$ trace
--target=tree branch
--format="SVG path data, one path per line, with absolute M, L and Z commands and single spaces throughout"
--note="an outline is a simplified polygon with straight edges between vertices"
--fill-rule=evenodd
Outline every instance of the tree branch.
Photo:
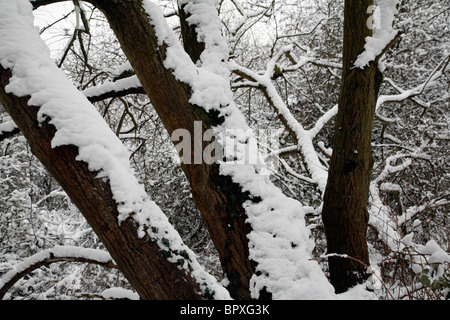
M 273 84 L 271 78 L 276 62 L 283 55 L 288 51 L 288 47 L 284 50 L 282 50 L 275 56 L 271 60 L 267 65 L 266 70 L 263 75 L 258 74 L 233 62 L 230 63 L 231 70 L 236 74 L 254 83 L 256 87 L 262 91 L 271 107 L 277 112 L 280 120 L 285 127 L 291 134 L 298 144 L 298 148 L 300 151 L 313 180 L 317 183 L 322 193 L 325 189 L 326 183 L 326 170 L 322 165 L 313 146 L 312 138 L 320 131 L 326 121 L 333 117 L 337 110 L 337 106 L 318 120 L 320 121 L 317 124 L 311 131 L 305 130 L 301 123 L 296 120 L 281 98 Z
M 121 80 L 119 80 L 115 83 L 117 84 L 108 82 L 101 85 L 88 88 L 83 91 L 84 95 L 87 97 L 90 102 L 96 102 L 104 100 L 110 98 L 116 98 L 121 97 L 132 94 L 146 94 L 142 86 L 138 85 L 130 84 L 132 85 L 126 85 L 126 83 L 117 83 Z M 127 80 L 132 80 L 131 78 Z
M 33 10 L 37 9 L 42 6 L 56 3 L 61 2 L 68 1 L 70 0 L 35 0 L 32 2 L 31 3 L 33 7 Z
M 394 83 L 391 79 L 387 79 L 387 82 L 393 86 L 400 94 L 396 95 L 383 95 L 378 98 L 376 108 L 379 109 L 382 104 L 390 102 L 397 102 L 412 98 L 422 94 L 428 86 L 444 74 L 446 70 L 450 63 L 450 55 L 447 55 L 435 68 L 428 77 L 425 82 L 414 88 L 409 90 L 403 90 Z M 419 103 L 420 102 L 415 101 L 423 107 L 429 107 Z
M 6 273 L 0 280 L 0 299 L 2 299 L 9 289 L 18 281 L 25 276 L 37 269 L 44 266 L 48 266 L 53 263 L 62 262 L 70 262 L 95 264 L 110 268 L 119 269 L 111 257 L 107 252 L 101 250 L 91 249 L 69 246 L 58 246 L 53 248 L 45 250 L 27 258 L 21 262 L 15 265 L 13 269 Z

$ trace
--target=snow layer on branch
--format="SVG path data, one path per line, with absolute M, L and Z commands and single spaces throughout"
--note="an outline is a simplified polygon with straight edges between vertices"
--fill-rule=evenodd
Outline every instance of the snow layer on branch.
M 13 269 L 7 272 L 0 280 L 0 289 L 13 278 L 13 277 L 31 267 L 32 266 L 51 258 L 80 258 L 94 261 L 105 264 L 113 260 L 107 252 L 101 250 L 85 248 L 70 246 L 56 246 L 56 247 L 42 251 L 32 256 L 31 256 L 16 264 Z
M 406 236 L 402 239 L 403 241 L 401 249 L 405 247 L 412 247 L 418 254 L 429 256 L 426 261 L 431 264 L 436 263 L 450 263 L 450 255 L 443 249 L 439 246 L 435 240 L 430 240 L 424 245 L 417 244 L 412 241 L 414 235 L 414 231 Z
M 29 104 L 39 106 L 38 120 L 42 122 L 50 117 L 50 123 L 56 127 L 57 131 L 52 142 L 52 147 L 67 145 L 76 145 L 79 149 L 78 160 L 88 162 L 90 170 L 99 172 L 99 177 L 105 178 L 109 180 L 116 202 L 121 204 L 119 209 L 120 213 L 131 212 L 138 208 L 132 208 L 137 204 L 142 202 L 142 192 L 129 192 L 138 188 L 135 179 L 122 179 L 132 174 L 128 159 L 128 152 L 112 132 L 101 116 L 81 92 L 75 89 L 63 72 L 56 67 L 54 62 L 50 59 L 47 46 L 39 37 L 38 32 L 33 26 L 33 17 L 31 11 L 31 6 L 28 1 L 1 1 L 0 22 L 0 62 L 4 67 L 12 70 L 13 76 L 5 90 L 18 96 L 30 96 Z
M 234 62 L 230 62 L 230 67 L 249 75 L 259 85 L 264 87 L 269 98 L 279 114 L 283 117 L 290 129 L 294 132 L 298 142 L 298 146 L 302 153 L 309 172 L 311 173 L 312 178 L 317 185 L 322 194 L 325 190 L 328 175 L 326 169 L 321 163 L 314 148 L 312 140 L 321 129 L 324 123 L 337 113 L 337 106 L 320 118 L 315 127 L 310 130 L 305 130 L 303 126 L 295 119 L 278 93 L 271 80 L 272 74 L 275 64 L 284 53 L 292 50 L 293 46 L 286 46 L 280 50 L 277 56 L 271 59 L 265 72 L 261 75 L 240 66 Z
M 95 86 L 87 88 L 88 89 L 83 90 L 83 94 L 88 98 L 93 97 L 100 96 L 103 94 L 110 92 L 117 92 L 134 88 L 138 88 L 142 86 L 136 75 L 134 75 L 127 78 L 122 79 L 112 82 L 113 81 L 108 81 L 100 85 Z
M 379 190 L 378 186 L 376 182 L 372 182 L 370 185 L 370 210 L 369 223 L 377 229 L 381 236 L 391 249 L 394 251 L 398 250 L 399 245 L 401 240 L 401 236 L 398 232 L 397 224 L 392 219 L 390 213 L 390 209 L 387 207 L 385 205 L 381 199 L 379 194 Z
M 378 6 L 373 13 L 374 15 L 373 36 L 366 38 L 365 51 L 359 55 L 354 65 L 358 68 L 363 69 L 372 61 L 374 61 L 383 51 L 390 42 L 394 39 L 398 32 L 393 29 L 393 23 L 395 15 L 397 11 L 398 0 L 377 0 Z
M 304 219 L 304 210 L 299 202 L 286 196 L 270 182 L 269 177 L 258 174 L 261 169 L 258 165 L 228 163 L 220 162 L 220 173 L 229 176 L 242 187 L 243 191 L 248 191 L 254 196 L 263 199 L 257 204 L 247 201 L 244 205 L 252 231 L 248 236 L 251 259 L 257 262 L 257 275 L 253 275 L 250 285 L 253 297 L 257 298 L 264 287 L 272 294 L 274 299 L 333 299 L 337 297 L 317 262 L 310 259 L 314 243 L 310 237 L 310 231 L 306 226 Z M 156 33 L 159 43 L 168 45 L 165 67 L 172 70 L 177 79 L 190 85 L 193 92 L 191 102 L 202 107 L 206 110 L 218 110 L 225 120 L 223 124 L 215 128 L 220 132 L 233 132 L 234 128 L 246 133 L 237 142 L 237 158 L 241 155 L 238 148 L 244 148 L 245 138 L 253 138 L 253 134 L 234 102 L 230 87 L 229 70 L 226 63 L 228 56 L 228 47 L 221 33 L 221 27 L 216 10 L 217 1 L 192 1 L 180 0 L 180 4 L 186 4 L 185 10 L 192 15 L 189 22 L 195 23 L 199 37 L 206 45 L 199 66 L 194 65 L 171 30 L 167 25 L 158 6 L 146 0 L 144 6 Z M 221 140 L 222 144 L 233 137 L 225 135 Z M 359 298 L 359 294 L 352 297 Z
M 32 6 L 28 0 L 1 0 L 0 5 L 0 62 L 4 68 L 12 69 L 12 76 L 6 90 L 17 96 L 30 96 L 29 105 L 39 106 L 38 119 L 41 123 L 50 118 L 50 123 L 56 127 L 56 133 L 51 143 L 53 148 L 66 145 L 78 146 L 79 153 L 76 160 L 86 162 L 91 170 L 98 173 L 98 178 L 103 178 L 109 182 L 114 199 L 118 205 L 119 214 L 119 222 L 131 217 L 138 223 L 139 236 L 143 236 L 147 233 L 156 240 L 162 249 L 180 252 L 183 256 L 172 254 L 171 261 L 175 263 L 189 254 L 189 264 L 184 262 L 183 266 L 187 271 L 190 266 L 194 271 L 190 272 L 203 288 L 209 287 L 210 292 L 215 292 L 218 299 L 229 299 L 229 294 L 212 276 L 205 272 L 196 259 L 195 254 L 184 245 L 179 235 L 158 206 L 150 200 L 143 187 L 137 180 L 129 162 L 129 152 L 111 130 L 95 108 L 80 91 L 78 91 L 50 57 L 48 49 L 44 42 L 40 39 L 38 30 L 33 26 Z

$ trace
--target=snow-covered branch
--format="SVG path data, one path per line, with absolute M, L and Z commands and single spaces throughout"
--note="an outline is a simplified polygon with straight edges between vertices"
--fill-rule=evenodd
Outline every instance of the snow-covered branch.
M 267 64 L 266 70 L 261 73 L 257 73 L 247 68 L 243 67 L 232 61 L 229 64 L 232 71 L 248 81 L 255 87 L 263 91 L 269 103 L 279 115 L 280 119 L 287 129 L 292 133 L 298 144 L 298 148 L 303 156 L 304 160 L 313 179 L 319 187 L 322 192 L 325 190 L 327 175 L 326 168 L 322 165 L 314 147 L 312 140 L 320 131 L 323 127 L 337 112 L 337 105 L 323 115 L 310 130 L 306 130 L 293 116 L 276 89 L 272 81 L 272 77 L 276 69 L 277 62 L 285 55 L 289 55 L 294 64 L 293 66 L 280 68 L 277 70 L 291 71 L 296 70 L 305 64 L 317 61 L 312 57 L 297 58 L 292 53 L 292 46 L 283 47 Z M 330 67 L 338 67 L 333 63 L 326 63 Z
M 390 208 L 385 205 L 381 199 L 380 195 L 380 191 L 384 191 L 393 192 L 397 194 L 401 192 L 400 186 L 390 183 L 383 182 L 391 175 L 400 172 L 412 165 L 412 158 L 422 158 L 426 157 L 417 150 L 409 154 L 398 154 L 388 157 L 385 162 L 385 167 L 377 177 L 371 181 L 370 188 L 370 225 L 376 228 L 379 233 L 382 240 L 389 246 L 392 251 L 397 251 L 399 247 L 402 238 L 399 227 L 403 224 L 405 217 L 411 218 L 415 209 L 410 208 L 399 217 L 398 217 L 391 212 Z M 404 158 L 407 158 L 402 163 L 395 165 L 391 164 Z
M 319 132 L 323 129 L 324 125 L 330 121 L 337 113 L 338 109 L 338 105 L 336 103 L 336 105 L 323 114 L 318 120 L 316 120 L 315 124 L 312 128 L 308 130 L 312 138 L 316 137 Z
M 228 31 L 230 35 L 229 43 L 232 50 L 234 50 L 237 45 L 247 31 L 254 25 L 264 17 L 270 14 L 270 12 L 273 8 L 274 2 L 267 5 L 263 3 L 255 4 L 254 7 L 245 7 L 240 3 L 243 1 L 237 0 L 231 0 L 232 5 L 233 5 L 239 14 L 235 21 L 224 24 Z
M 113 82 L 109 81 L 102 84 L 90 87 L 82 91 L 82 92 L 91 103 L 101 101 L 105 99 L 112 98 L 119 98 L 127 95 L 134 94 L 145 94 L 141 84 L 135 75 L 127 78 L 119 79 Z M 17 134 L 21 132 L 13 120 L 0 123 L 0 141 L 1 141 Z
M 379 232 L 379 237 L 383 242 L 387 244 L 390 250 L 394 251 L 398 250 L 401 238 L 402 238 L 400 234 L 396 223 L 392 216 L 390 208 L 385 205 L 381 199 L 380 195 L 380 191 L 378 185 L 372 182 L 370 185 L 369 204 L 369 225 L 375 228 Z
M 426 88 L 430 86 L 439 78 L 445 73 L 449 65 L 450 61 L 450 55 L 447 55 L 444 59 L 443 58 L 423 83 L 410 90 L 403 90 L 390 79 L 385 79 L 393 88 L 400 93 L 396 95 L 383 95 L 378 98 L 376 108 L 379 109 L 384 103 L 393 102 L 399 102 L 410 98 L 414 98 L 419 95 L 423 94 Z M 420 105 L 428 109 L 429 105 L 419 100 L 414 100 Z
M 119 97 L 124 96 L 130 94 L 145 94 L 145 93 L 137 77 L 134 75 L 132 76 L 114 81 L 115 82 L 108 81 L 100 85 L 90 87 L 84 90 L 83 89 L 83 93 L 91 102 L 95 102 L 103 100 L 108 98 Z
M 405 212 L 399 217 L 398 218 L 398 225 L 400 226 L 404 225 L 407 221 L 410 221 L 418 215 L 428 210 L 437 208 L 442 207 L 450 206 L 450 201 L 446 199 L 432 199 L 432 200 L 422 205 L 418 206 L 414 206 L 407 208 L 406 212 Z
M 15 125 L 14 121 L 10 120 L 2 123 L 0 123 L 0 142 L 14 135 L 19 133 L 20 131 L 16 125 Z
M 385 160 L 386 164 L 384 168 L 380 174 L 373 180 L 373 183 L 380 183 L 389 176 L 389 175 L 403 170 L 410 166 L 412 163 L 411 159 L 407 159 L 402 163 L 398 165 L 392 165 L 391 163 L 403 158 L 410 157 L 412 156 L 409 154 L 399 154 L 391 156 Z
M 29 257 L 18 263 L 0 279 L 0 299 L 2 299 L 9 289 L 18 281 L 25 276 L 37 269 L 44 266 L 48 266 L 53 263 L 62 262 L 72 262 L 96 264 L 109 268 L 117 268 L 117 266 L 109 254 L 102 250 L 85 248 L 70 246 L 58 246 L 53 248 L 42 251 L 34 255 Z

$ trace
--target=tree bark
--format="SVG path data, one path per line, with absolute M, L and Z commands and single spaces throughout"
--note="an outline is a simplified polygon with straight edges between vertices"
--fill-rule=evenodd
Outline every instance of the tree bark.
M 117 204 L 113 198 L 110 186 L 108 182 L 96 177 L 98 173 L 89 171 L 87 163 L 76 160 L 78 149 L 74 146 L 51 147 L 51 142 L 55 133 L 55 127 L 47 120 L 44 124 L 37 121 L 38 106 L 28 105 L 29 97 L 19 97 L 5 91 L 12 75 L 11 71 L 3 68 L 0 64 L 0 102 L 15 122 L 28 142 L 33 153 L 58 182 L 78 208 L 107 249 L 118 266 L 142 299 L 201 299 L 199 286 L 192 277 L 183 270 L 179 269 L 177 264 L 169 262 L 163 255 L 157 243 L 153 241 L 148 235 L 140 238 L 134 221 L 130 217 L 119 225 Z
M 362 70 L 354 67 L 354 63 L 359 55 L 364 51 L 365 38 L 372 35 L 372 30 L 365 25 L 369 17 L 367 13 L 368 6 L 373 5 L 373 0 L 365 0 L 359 1 L 345 0 L 344 27 L 343 70 L 338 113 L 336 118 L 335 131 L 332 144 L 333 152 L 331 159 L 327 184 L 324 196 L 324 202 L 322 214 L 326 233 L 328 253 L 345 254 L 353 258 L 329 257 L 329 265 L 331 282 L 337 293 L 345 292 L 349 288 L 365 280 L 368 276 L 366 267 L 369 263 L 366 235 L 369 217 L 367 207 L 369 186 L 373 165 L 371 142 L 374 115 L 381 74 L 375 62 Z
M 124 51 L 152 104 L 170 135 L 177 129 L 183 128 L 187 130 L 194 136 L 194 125 L 195 121 L 201 121 L 203 132 L 224 121 L 214 113 L 207 113 L 204 109 L 190 103 L 191 88 L 186 84 L 182 83 L 176 79 L 172 72 L 164 67 L 167 45 L 158 43 L 154 29 L 142 7 L 142 1 L 117 1 L 95 0 L 94 2 L 106 16 Z M 250 225 L 245 222 L 247 218 L 243 205 L 246 200 L 259 201 L 247 192 L 243 192 L 241 187 L 232 181 L 230 177 L 221 175 L 217 164 L 203 164 L 190 164 L 182 163 L 182 167 L 191 185 L 194 202 L 202 215 L 218 253 L 223 270 L 230 282 L 227 288 L 234 299 L 250 299 L 249 286 L 249 281 L 255 271 L 255 263 L 249 259 L 249 254 L 247 234 L 251 231 Z M 188 41 L 196 34 L 194 28 L 188 25 L 183 17 L 182 25 L 185 38 L 184 47 L 194 47 L 189 52 L 193 61 L 197 61 L 203 47 L 201 43 Z M 204 141 L 202 150 L 209 144 Z M 269 298 L 264 293 L 260 298 Z M 194 144 L 190 153 L 194 154 Z

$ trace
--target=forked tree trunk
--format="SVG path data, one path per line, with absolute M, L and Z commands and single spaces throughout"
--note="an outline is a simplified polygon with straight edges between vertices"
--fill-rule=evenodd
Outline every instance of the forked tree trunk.
M 170 70 L 164 68 L 167 46 L 158 42 L 155 31 L 142 7 L 142 1 L 92 0 L 106 16 L 124 51 L 152 104 L 170 135 L 177 129 L 185 129 L 194 137 L 195 121 L 202 121 L 203 132 L 222 123 L 223 119 L 219 118 L 216 113 L 206 113 L 204 109 L 190 103 L 191 87 L 177 80 Z M 200 164 L 188 164 L 182 163 L 182 167 L 190 183 L 194 202 L 202 215 L 218 253 L 223 270 L 230 282 L 227 288 L 234 299 L 250 299 L 249 281 L 255 271 L 255 263 L 249 259 L 248 241 L 247 236 L 251 231 L 250 225 L 245 222 L 247 218 L 243 205 L 246 200 L 259 201 L 247 192 L 243 192 L 240 186 L 232 181 L 230 177 L 220 175 L 218 164 L 208 164 L 204 162 Z M 187 24 L 183 11 L 181 17 L 186 51 L 194 61 L 198 59 L 204 46 L 195 40 L 195 28 Z M 203 150 L 209 142 L 204 142 Z M 191 155 L 195 152 L 193 144 Z M 261 294 L 261 298 L 267 297 Z
M 322 214 L 326 233 L 328 253 L 345 254 L 352 258 L 329 257 L 329 265 L 331 281 L 337 293 L 344 292 L 349 288 L 365 280 L 368 276 L 366 267 L 369 263 L 366 235 L 369 217 L 367 206 L 369 187 L 373 165 L 371 141 L 374 115 L 381 74 L 376 63 L 372 63 L 363 70 L 353 67 L 357 58 L 364 50 L 365 38 L 372 35 L 372 31 L 366 26 L 369 18 L 368 9 L 373 4 L 373 0 L 345 0 L 343 57 L 343 70 L 338 113 L 336 118 L 335 131 L 332 147 L 333 149 Z
M 185 129 L 194 137 L 195 121 L 201 121 L 203 132 L 224 122 L 216 113 L 206 113 L 204 109 L 189 102 L 192 91 L 188 85 L 177 80 L 171 71 L 164 67 L 168 45 L 159 43 L 154 30 L 145 11 L 141 0 L 86 0 L 98 7 L 105 15 L 143 87 L 170 136 L 176 129 Z M 182 163 L 182 167 L 190 183 L 194 202 L 202 215 L 218 253 L 222 268 L 229 281 L 227 288 L 234 299 L 250 299 L 249 282 L 256 269 L 256 263 L 250 260 L 247 235 L 251 232 L 251 227 L 246 221 L 247 217 L 242 204 L 248 200 L 255 202 L 261 201 L 258 197 L 254 197 L 248 192 L 243 192 L 241 186 L 233 182 L 231 177 L 220 175 L 218 164 L 188 164 Z M 197 61 L 205 46 L 195 40 L 195 28 L 187 22 L 185 12 L 181 10 L 180 16 L 185 49 L 193 61 Z M 59 2 L 63 0 L 36 0 L 33 4 L 34 8 L 51 3 Z M 264 290 L 260 294 L 260 299 L 271 298 Z M 204 142 L 203 150 L 209 142 Z M 192 155 L 195 150 L 192 144 Z

